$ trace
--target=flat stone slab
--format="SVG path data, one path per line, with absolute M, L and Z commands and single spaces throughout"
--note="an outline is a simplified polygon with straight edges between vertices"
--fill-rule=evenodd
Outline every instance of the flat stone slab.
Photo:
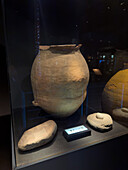
M 18 148 L 23 151 L 29 150 L 43 145 L 51 141 L 55 135 L 57 130 L 57 126 L 55 122 L 53 120 L 49 120 L 45 122 L 30 129 L 24 132 L 18 143 Z
M 89 115 L 87 118 L 88 123 L 93 127 L 96 129 L 103 131 L 104 131 L 108 130 L 112 128 L 113 121 L 110 115 L 105 113 L 101 113 L 97 112 L 99 113 L 94 113 Z

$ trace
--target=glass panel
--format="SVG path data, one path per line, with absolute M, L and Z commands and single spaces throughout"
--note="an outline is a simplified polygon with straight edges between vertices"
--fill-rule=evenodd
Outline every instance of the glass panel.
M 90 126 L 92 132 L 91 136 L 68 143 L 62 134 L 64 129 L 82 125 L 89 127 L 86 121 L 88 115 L 98 112 L 110 114 L 116 121 L 126 126 L 128 125 L 128 118 L 127 114 L 128 102 L 127 98 L 128 92 L 127 86 L 128 84 L 128 32 L 128 6 L 127 1 L 115 0 L 116 1 L 102 0 L 93 1 L 85 0 L 53 0 L 32 0 L 34 1 L 26 0 L 19 1 L 13 0 L 5 0 L 3 3 L 3 9 L 5 21 L 7 55 L 7 60 L 9 76 L 13 125 L 15 149 L 16 166 L 27 165 L 37 161 L 56 156 L 94 144 L 122 135 L 127 133 L 127 128 L 119 124 L 114 121 L 113 129 L 106 134 L 98 132 Z M 30 151 L 23 152 L 18 149 L 18 142 L 25 130 L 51 119 L 57 123 L 58 131 L 53 141 L 46 145 L 42 146 Z M 97 119 L 103 119 L 101 117 Z

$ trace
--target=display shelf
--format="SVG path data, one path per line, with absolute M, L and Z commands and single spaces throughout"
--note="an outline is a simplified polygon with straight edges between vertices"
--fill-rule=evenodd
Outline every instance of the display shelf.
M 125 127 L 121 125 L 116 122 L 114 122 L 113 127 L 113 129 L 107 132 L 101 133 L 102 132 L 98 132 L 90 128 L 92 133 L 91 136 L 85 137 L 71 142 L 67 142 L 65 138 L 63 137 L 62 132 L 63 134 L 63 129 L 59 128 L 55 138 L 52 142 L 46 145 L 30 151 L 22 152 L 18 150 L 17 143 L 15 143 L 15 157 L 16 169 L 18 169 L 28 167 L 38 163 L 43 162 L 50 159 L 59 157 L 66 154 L 84 149 L 88 147 L 93 146 L 100 143 L 105 142 L 118 137 L 128 134 L 128 128 Z M 89 126 L 87 125 L 86 125 L 87 127 Z

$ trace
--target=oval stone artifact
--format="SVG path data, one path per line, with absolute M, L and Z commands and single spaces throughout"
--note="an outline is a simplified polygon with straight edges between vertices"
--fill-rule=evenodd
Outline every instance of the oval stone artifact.
M 119 109 L 114 109 L 112 113 L 114 119 L 118 121 L 120 123 L 128 127 L 128 108 L 117 108 Z
M 85 60 L 79 50 L 79 47 L 74 45 L 53 45 L 49 46 L 40 46 L 40 51 L 33 63 L 31 73 L 31 80 L 34 97 L 33 105 L 42 107 L 46 112 L 47 112 L 58 117 L 65 117 L 69 116 L 75 112 L 80 106 L 82 104 L 86 97 L 86 89 L 88 84 L 89 78 L 89 72 L 87 64 Z
M 18 143 L 18 148 L 23 151 L 29 150 L 40 146 L 45 144 L 51 141 L 55 135 L 57 130 L 57 126 L 55 122 L 53 120 L 49 120 L 45 122 L 30 129 L 24 132 L 21 138 Z
M 111 116 L 109 114 L 103 113 L 98 113 L 100 112 L 96 113 L 95 113 L 88 115 L 87 120 L 90 125 L 96 129 L 101 130 L 102 131 L 111 129 L 112 127 L 113 122 Z

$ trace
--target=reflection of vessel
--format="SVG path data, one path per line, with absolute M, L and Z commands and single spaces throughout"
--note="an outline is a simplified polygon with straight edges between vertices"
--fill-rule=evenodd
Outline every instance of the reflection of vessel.
M 41 46 L 40 49 L 41 49 L 34 62 L 32 67 L 31 74 L 31 79 L 34 96 L 34 100 L 33 103 L 35 106 L 39 106 L 41 107 L 48 112 L 52 114 L 57 116 L 64 117 L 68 116 L 74 113 L 80 106 L 84 100 L 86 96 L 86 88 L 88 84 L 89 78 L 89 72 L 87 64 L 85 60 L 81 54 L 79 50 L 79 46 L 75 47 L 75 45 L 55 45 L 51 46 Z
M 128 108 L 128 69 L 124 69 L 126 70 L 122 70 L 118 72 L 109 80 L 104 89 L 102 96 L 102 105 L 103 111 L 107 112 L 111 114 L 112 114 L 113 109 L 121 108 L 124 107 Z M 116 119 L 116 117 L 112 115 L 115 119 Z

